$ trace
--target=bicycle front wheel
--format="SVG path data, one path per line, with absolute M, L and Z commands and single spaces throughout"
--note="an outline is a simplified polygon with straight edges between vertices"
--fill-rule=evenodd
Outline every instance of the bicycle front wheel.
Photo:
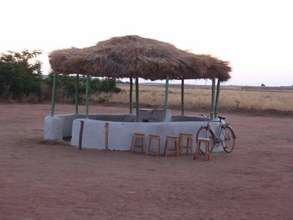
M 236 137 L 234 132 L 232 128 L 228 125 L 229 126 L 226 126 L 222 128 L 223 130 L 224 137 L 222 138 L 224 138 L 223 145 L 223 150 L 227 153 L 231 153 L 233 150 L 236 144 Z

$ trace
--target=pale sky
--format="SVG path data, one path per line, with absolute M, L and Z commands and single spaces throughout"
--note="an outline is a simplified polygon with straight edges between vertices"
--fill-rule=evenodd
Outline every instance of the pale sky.
M 63 48 L 92 46 L 98 42 L 112 37 L 133 34 L 156 39 L 171 43 L 181 49 L 186 49 L 199 54 L 210 54 L 224 60 L 229 61 L 233 69 L 232 78 L 225 84 L 252 85 L 258 85 L 262 83 L 273 86 L 293 85 L 293 0 L 287 0 L 172 0 L 26 0 L 0 0 L 0 19 L 1 23 L 0 42 L 0 53 L 8 50 L 41 49 L 44 53 L 41 59 L 44 64 L 44 73 L 49 72 L 49 66 L 47 56 L 50 51 Z

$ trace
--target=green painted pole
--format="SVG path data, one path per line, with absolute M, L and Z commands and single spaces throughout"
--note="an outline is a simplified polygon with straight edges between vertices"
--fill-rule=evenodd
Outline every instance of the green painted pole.
M 216 95 L 215 104 L 215 108 L 214 113 L 215 111 L 215 117 L 217 117 L 219 109 L 219 101 L 220 87 L 220 81 L 218 78 L 216 89 Z
M 133 108 L 133 99 L 132 101 L 133 93 L 133 81 L 132 77 L 130 77 L 130 81 L 129 94 L 129 113 L 132 114 Z
M 53 75 L 52 87 L 51 102 L 51 116 L 54 116 L 55 112 L 56 95 L 56 81 L 57 75 L 55 72 Z
M 88 74 L 87 76 L 86 83 L 86 116 L 88 119 L 89 111 L 89 96 L 90 84 L 89 86 L 90 82 L 90 78 Z
M 79 74 L 76 74 L 75 85 L 75 114 L 78 114 L 79 112 Z
M 214 117 L 214 109 L 215 95 L 215 80 L 213 77 L 212 82 L 212 86 L 211 90 L 212 88 L 211 103 L 211 109 L 210 118 L 213 119 Z
M 140 78 L 136 77 L 135 82 L 135 88 L 136 92 L 135 90 L 136 94 L 135 92 L 136 96 L 136 120 L 138 123 L 139 119 L 139 79 Z
M 184 79 L 182 79 L 181 82 L 181 115 L 184 116 Z
M 169 78 L 167 77 L 165 84 L 165 92 L 164 107 L 164 115 L 166 118 L 168 106 L 168 95 L 169 91 L 168 93 L 169 89 Z

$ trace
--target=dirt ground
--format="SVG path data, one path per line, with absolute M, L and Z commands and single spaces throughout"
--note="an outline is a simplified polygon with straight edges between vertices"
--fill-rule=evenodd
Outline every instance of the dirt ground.
M 80 151 L 67 144 L 50 145 L 42 143 L 42 129 L 43 119 L 50 109 L 49 105 L 9 104 L 0 104 L 0 220 L 13 219 L 20 220 L 39 219 L 169 219 L 236 220 L 240 219 L 293 220 L 293 118 L 283 117 L 255 116 L 226 114 L 236 131 L 238 138 L 237 147 L 232 154 L 214 154 L 211 161 L 193 161 L 190 155 L 177 158 L 160 159 L 152 157 L 146 157 L 125 152 L 108 152 L 93 150 L 86 150 Z M 90 109 L 95 112 L 127 112 L 126 108 L 94 106 Z M 72 112 L 75 107 L 68 105 L 58 105 L 58 112 Z

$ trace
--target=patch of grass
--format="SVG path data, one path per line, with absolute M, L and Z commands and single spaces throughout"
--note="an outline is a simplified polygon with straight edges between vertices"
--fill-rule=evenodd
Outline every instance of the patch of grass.
M 293 112 L 293 90 L 287 89 L 288 90 L 282 89 L 278 90 L 275 88 L 271 90 L 267 88 L 265 89 L 261 89 L 257 87 L 251 88 L 238 87 L 232 86 L 234 87 L 223 87 L 220 94 L 220 111 L 232 111 L 251 112 L 255 111 L 262 112 Z M 188 110 L 209 110 L 211 101 L 211 92 L 209 87 L 205 86 L 195 86 L 187 85 L 185 91 L 185 108 Z M 152 85 L 140 84 L 140 104 L 143 106 L 162 107 L 164 100 L 164 85 Z M 128 104 L 129 98 L 129 84 L 118 84 L 118 87 L 123 91 L 116 94 L 112 94 L 108 101 L 110 103 Z M 176 86 L 172 85 L 169 90 L 169 107 L 180 109 L 180 102 L 181 93 L 180 86 Z M 135 99 L 133 93 L 133 101 Z

